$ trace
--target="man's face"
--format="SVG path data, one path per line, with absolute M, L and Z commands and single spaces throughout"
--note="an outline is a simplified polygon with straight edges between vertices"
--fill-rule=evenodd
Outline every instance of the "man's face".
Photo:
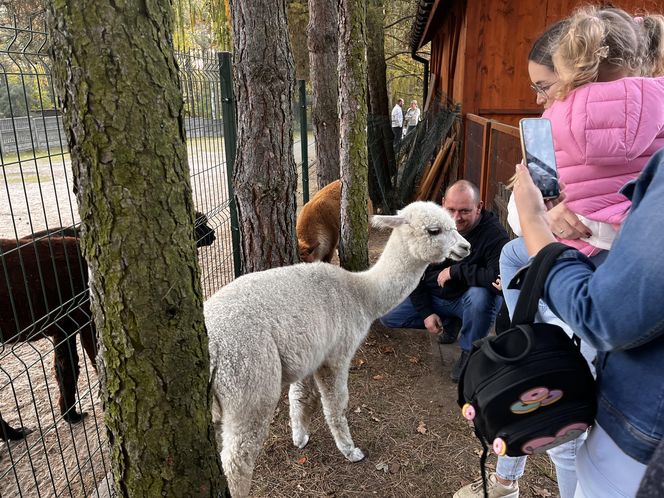
M 464 189 L 456 189 L 452 188 L 447 194 L 443 201 L 443 207 L 447 209 L 455 220 L 457 231 L 462 235 L 464 235 L 472 230 L 478 224 L 481 214 L 482 202 L 475 204 L 472 193 Z
M 404 102 L 401 98 L 398 102 L 399 106 L 403 106 Z

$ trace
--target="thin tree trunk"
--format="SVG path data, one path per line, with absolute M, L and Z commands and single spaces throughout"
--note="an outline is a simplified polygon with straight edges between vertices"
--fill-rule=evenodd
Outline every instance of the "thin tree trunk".
M 340 177 L 338 96 L 338 6 L 335 0 L 309 0 L 309 22 L 307 31 L 308 39 L 310 74 L 312 89 L 312 115 L 317 161 L 317 181 L 319 190 Z
M 235 73 L 234 84 L 238 113 L 237 151 L 233 181 L 241 229 L 243 269 L 245 273 L 296 263 L 298 259 L 295 231 L 295 196 L 297 179 L 292 146 L 293 99 L 294 93 L 294 65 L 289 41 L 285 0 L 234 0 L 232 4 Z
M 387 88 L 384 44 L 385 0 L 368 0 L 367 13 L 367 39 L 372 41 L 367 46 L 369 107 L 368 130 L 369 156 L 371 170 L 369 177 L 369 194 L 375 206 L 382 206 L 385 211 L 391 211 L 391 200 L 392 195 L 391 178 L 396 171 L 393 144 L 394 140 L 392 131 Z
M 340 260 L 343 267 L 353 271 L 365 270 L 368 266 L 368 233 L 367 190 L 368 174 L 366 125 L 367 127 L 366 82 L 367 78 L 366 45 L 366 0 L 339 0 L 339 88 L 340 132 L 340 157 L 342 188 L 341 211 L 341 237 L 339 250 Z
M 118 3 L 107 0 L 57 0 L 50 3 L 49 30 L 52 37 L 53 73 L 60 95 L 71 154 L 76 196 L 83 225 L 82 247 L 90 268 L 94 322 L 101 337 L 100 355 L 103 402 L 111 452 L 115 490 L 119 496 L 221 496 L 226 490 L 214 437 L 208 392 L 209 360 L 195 247 L 192 237 L 194 217 L 183 124 L 183 107 L 172 43 L 172 15 L 170 3 Z

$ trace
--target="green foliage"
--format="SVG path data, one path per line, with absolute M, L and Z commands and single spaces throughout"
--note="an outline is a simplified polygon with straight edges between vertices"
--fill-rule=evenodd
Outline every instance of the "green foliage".
M 410 47 L 410 32 L 417 10 L 417 0 L 392 0 L 386 3 L 385 27 L 385 55 L 387 66 L 387 77 L 388 93 L 390 100 L 390 107 L 394 105 L 399 98 L 403 98 L 406 103 L 413 99 L 420 101 L 422 97 L 423 79 L 423 68 L 422 64 L 412 59 Z M 427 58 L 428 54 L 419 53 Z
M 211 49 L 222 51 L 232 51 L 232 33 L 229 0 L 177 0 L 174 4 L 175 21 L 174 30 L 174 45 L 177 50 L 183 51 L 194 48 L 206 50 Z
M 46 91 L 39 81 L 37 77 L 29 75 L 9 75 L 0 73 L 0 118 L 27 116 L 31 112 L 39 111 L 42 105 L 40 102 L 40 95 L 47 100 L 50 92 Z M 53 108 L 52 102 L 45 102 L 43 108 Z

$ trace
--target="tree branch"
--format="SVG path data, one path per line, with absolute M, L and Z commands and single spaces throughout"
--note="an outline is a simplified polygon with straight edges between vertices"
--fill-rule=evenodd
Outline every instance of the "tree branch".
M 384 26 L 385 31 L 393 26 L 398 24 L 406 20 L 411 19 L 417 17 L 414 15 L 409 15 L 411 16 L 406 16 L 401 18 L 394 22 L 388 25 Z

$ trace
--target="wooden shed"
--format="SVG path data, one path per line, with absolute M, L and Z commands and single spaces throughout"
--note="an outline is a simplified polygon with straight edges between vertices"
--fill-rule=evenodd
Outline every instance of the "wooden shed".
M 518 134 L 515 127 L 522 117 L 538 117 L 542 112 L 530 87 L 527 69 L 527 56 L 533 43 L 548 25 L 571 14 L 575 8 L 589 3 L 581 0 L 420 0 L 411 33 L 411 49 L 414 54 L 430 42 L 428 95 L 444 95 L 449 101 L 460 104 L 463 120 L 464 151 L 460 168 L 462 175 L 480 185 L 484 200 L 491 206 L 500 184 L 513 173 L 515 162 L 520 161 Z M 631 13 L 662 12 L 662 0 L 618 0 L 610 3 Z

